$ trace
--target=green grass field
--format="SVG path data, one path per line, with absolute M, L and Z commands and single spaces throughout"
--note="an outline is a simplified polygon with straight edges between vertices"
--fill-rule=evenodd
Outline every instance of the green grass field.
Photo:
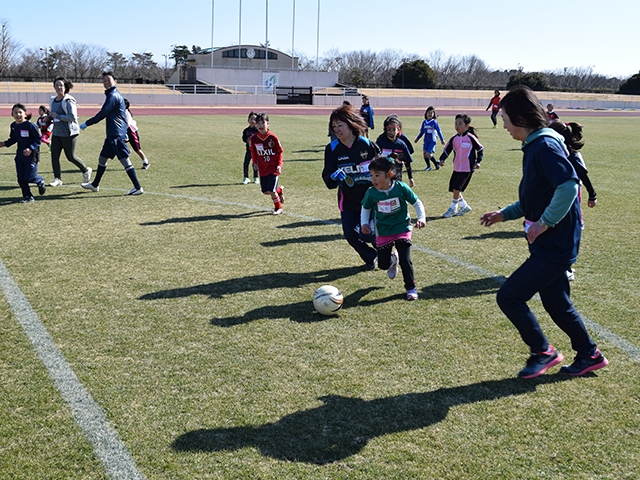
M 475 210 L 464 217 L 440 219 L 451 199 L 447 188 L 452 162 L 439 172 L 416 172 L 416 191 L 426 206 L 428 227 L 414 233 L 413 258 L 421 300 L 406 302 L 401 277 L 391 282 L 383 271 L 362 272 L 359 258 L 342 238 L 335 192 L 327 190 L 320 178 L 327 126 L 326 116 L 272 116 L 271 127 L 286 148 L 282 183 L 286 188 L 285 216 L 272 217 L 270 200 L 254 184 L 241 185 L 245 116 L 189 117 L 137 117 L 151 170 L 137 170 L 146 195 L 124 197 L 131 185 L 118 161 L 111 161 L 97 194 L 80 189 L 81 174 L 62 158 L 64 186 L 50 189 L 33 203 L 22 206 L 13 163 L 15 148 L 0 150 L 0 259 L 87 391 L 104 412 L 141 472 L 148 479 L 408 479 L 632 479 L 640 477 L 640 264 L 638 253 L 640 206 L 635 196 L 640 180 L 636 139 L 640 118 L 571 118 L 585 124 L 585 159 L 598 194 L 598 207 L 584 210 L 586 226 L 571 295 L 579 311 L 600 330 L 591 332 L 611 364 L 602 371 L 572 380 L 553 371 L 535 380 L 515 379 L 529 352 L 494 301 L 499 282 L 526 258 L 527 250 L 519 222 L 502 223 L 488 229 L 478 224 L 480 214 L 515 201 L 521 172 L 520 146 L 501 128 L 492 131 L 488 116 L 473 118 L 485 148 L 485 161 L 464 196 Z M 5 296 L 0 296 L 0 477 L 8 479 L 107 479 L 108 472 L 45 369 Z M 312 291 L 323 284 L 337 285 L 346 298 L 338 317 L 320 317 L 311 306 Z M 79 156 L 95 170 L 105 125 L 88 128 L 79 139 Z M 551 342 L 571 361 L 573 354 L 567 337 L 552 324 L 537 300 L 531 302 Z M 406 135 L 414 139 L 422 118 L 404 117 Z M 50 156 L 44 147 L 39 171 L 51 182 Z M 453 118 L 439 117 L 446 138 L 453 134 Z M 0 120 L 0 140 L 8 137 L 9 115 Z M 419 144 L 415 170 L 424 166 Z

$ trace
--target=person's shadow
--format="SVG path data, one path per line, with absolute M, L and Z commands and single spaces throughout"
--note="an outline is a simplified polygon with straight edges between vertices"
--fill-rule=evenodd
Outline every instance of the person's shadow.
M 321 397 L 322 406 L 286 415 L 274 423 L 252 426 L 200 429 L 187 432 L 177 437 L 171 445 L 174 450 L 180 452 L 207 452 L 230 451 L 254 446 L 264 455 L 275 459 L 323 465 L 342 460 L 361 451 L 370 439 L 395 432 L 416 430 L 430 426 L 445 419 L 451 407 L 535 392 L 538 385 L 568 380 L 574 377 L 555 375 L 547 375 L 528 380 L 514 378 L 488 381 L 451 388 L 442 388 L 434 391 L 408 394 L 370 400 L 333 395 Z
M 320 270 L 313 272 L 277 272 L 229 279 L 211 283 L 158 291 L 145 294 L 139 297 L 139 300 L 154 300 L 172 298 L 184 298 L 196 295 L 205 295 L 211 298 L 219 298 L 238 293 L 267 290 L 276 285 L 282 288 L 294 288 L 315 283 L 327 283 L 354 275 L 363 270 L 357 267 L 340 267 L 340 268 Z

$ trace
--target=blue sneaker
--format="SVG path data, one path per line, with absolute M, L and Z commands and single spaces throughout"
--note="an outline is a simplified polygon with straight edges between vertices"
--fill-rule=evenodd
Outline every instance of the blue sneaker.
M 473 209 L 468 205 L 464 206 L 466 207 L 459 208 L 457 212 L 453 215 L 458 216 L 462 216 L 471 211 Z
M 449 207 L 449 209 L 443 214 L 443 218 L 450 218 L 456 215 L 456 209 Z
M 518 376 L 525 379 L 534 378 L 543 374 L 550 368 L 558 364 L 564 360 L 564 356 L 551 345 L 550 345 L 547 351 L 542 353 L 532 354 L 527 361 L 525 368 L 518 373 Z
M 608 365 L 608 361 L 601 353 L 598 348 L 593 356 L 582 356 L 579 354 L 575 357 L 574 362 L 569 366 L 563 366 L 560 371 L 561 373 L 576 376 L 580 376 L 592 371 L 603 368 Z

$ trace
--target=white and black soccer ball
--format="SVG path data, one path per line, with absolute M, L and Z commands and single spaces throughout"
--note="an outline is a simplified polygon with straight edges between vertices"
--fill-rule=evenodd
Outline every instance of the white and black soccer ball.
M 322 315 L 329 316 L 336 315 L 343 305 L 343 297 L 338 288 L 330 285 L 324 285 L 316 290 L 313 296 L 313 305 L 316 311 Z

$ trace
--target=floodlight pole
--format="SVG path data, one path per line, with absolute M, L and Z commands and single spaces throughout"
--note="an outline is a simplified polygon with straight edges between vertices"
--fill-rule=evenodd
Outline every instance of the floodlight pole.
M 319 31 L 320 25 L 320 0 L 318 0 L 318 4 L 317 23 L 317 41 L 316 62 L 316 71 L 318 71 L 319 67 L 319 45 L 320 29 Z
M 238 67 L 241 68 L 241 28 L 242 8 L 242 0 L 239 0 L 239 30 L 238 51 Z
M 268 0 L 266 0 L 266 31 L 265 46 L 266 52 L 265 50 L 266 66 L 266 71 L 268 71 L 268 47 L 269 43 L 268 36 L 268 16 L 269 12 L 268 5 Z
M 212 11 L 211 32 L 211 68 L 213 68 L 213 64 L 214 64 L 213 60 L 213 56 L 214 52 L 213 53 L 214 31 L 214 8 L 215 0 L 212 0 Z
M 292 30 L 292 43 L 291 54 L 292 58 L 291 69 L 294 70 L 294 48 L 295 28 L 295 0 L 293 0 L 293 9 Z

